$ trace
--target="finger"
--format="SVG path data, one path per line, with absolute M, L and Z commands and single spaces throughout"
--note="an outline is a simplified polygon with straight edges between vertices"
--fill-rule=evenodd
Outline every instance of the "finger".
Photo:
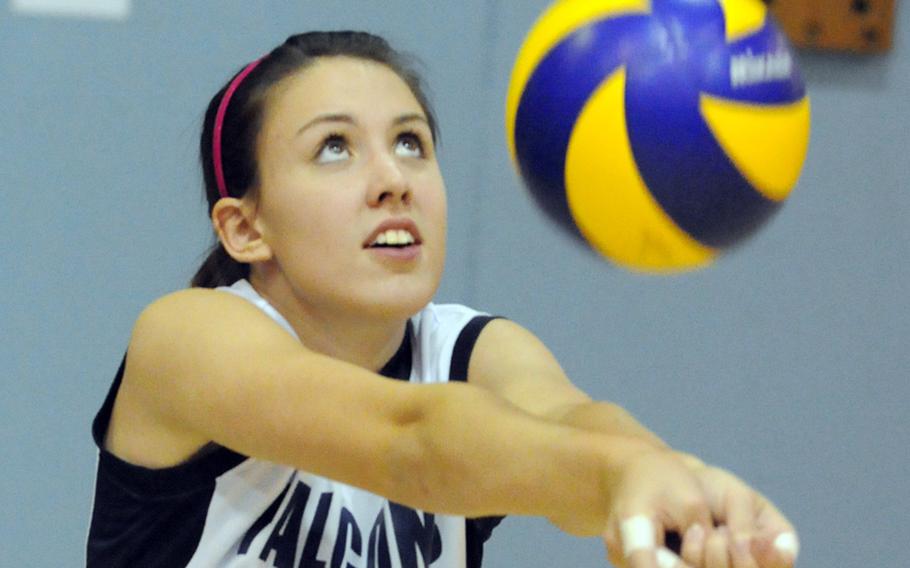
M 759 500 L 755 492 L 743 486 L 729 491 L 725 500 L 723 515 L 730 533 L 730 555 L 734 568 L 756 568 L 756 562 L 751 551 L 751 541 L 758 531 L 758 524 L 761 513 Z
M 624 565 L 628 568 L 661 568 L 658 563 L 656 549 L 645 550 L 643 549 L 639 549 L 626 556 L 624 559 Z
M 705 568 L 730 568 L 728 549 L 729 530 L 725 527 L 720 527 L 708 535 L 705 546 Z
M 730 543 L 730 556 L 733 568 L 758 568 L 758 565 L 752 553 L 751 548 L 752 538 L 734 535 L 733 536 Z
M 794 565 L 799 553 L 799 539 L 793 526 L 773 504 L 761 495 L 757 495 L 758 516 L 757 527 L 759 532 L 752 540 L 752 554 L 760 567 L 783 568 L 788 568 Z
M 777 534 L 786 533 L 795 533 L 794 527 L 778 509 L 773 503 L 759 493 L 755 493 L 756 522 L 757 530 L 766 533 L 773 533 Z
M 666 512 L 666 513 L 671 524 L 667 528 L 678 529 L 683 532 L 693 525 L 698 524 L 709 530 L 714 526 L 714 517 L 708 502 L 703 494 L 699 493 L 692 493 L 677 503 L 676 506 Z
M 608 548 L 607 550 L 608 554 L 608 562 L 610 566 L 619 567 L 626 567 L 625 559 L 618 553 L 613 550 Z
M 657 559 L 657 527 L 653 520 L 645 515 L 633 515 L 620 522 L 619 530 L 624 560 L 629 568 L 658 568 Z
M 619 567 L 625 565 L 625 560 L 622 554 L 622 549 L 619 536 L 616 533 L 616 531 L 609 530 L 604 534 L 603 539 L 605 544 L 608 560 L 611 565 Z
M 755 492 L 743 485 L 730 488 L 726 492 L 720 513 L 719 520 L 733 532 L 744 532 L 751 533 L 756 531 L 762 509 Z
M 775 533 L 765 533 L 753 539 L 751 551 L 759 566 L 763 568 L 791 568 L 795 563 L 799 553 L 799 540 L 794 530 Z
M 783 560 L 786 566 L 790 566 L 794 565 L 799 553 L 799 541 L 796 533 L 794 531 L 781 533 L 774 539 L 774 547 L 780 559 Z
M 669 549 L 665 547 L 662 547 L 657 549 L 657 563 L 659 568 L 691 568 L 689 564 L 685 562 L 678 556 Z
M 683 538 L 681 550 L 681 558 L 687 563 L 693 566 L 701 566 L 704 560 L 704 556 L 706 533 L 705 529 L 701 525 L 695 524 L 688 529 Z

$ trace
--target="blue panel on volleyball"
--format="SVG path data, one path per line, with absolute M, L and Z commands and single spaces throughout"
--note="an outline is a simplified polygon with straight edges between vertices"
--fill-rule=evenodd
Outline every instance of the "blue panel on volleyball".
M 565 160 L 571 134 L 577 119 L 592 92 L 628 59 L 630 49 L 638 43 L 628 40 L 647 33 L 648 27 L 653 25 L 646 16 L 630 15 L 597 21 L 572 33 L 550 51 L 538 66 L 526 85 L 517 113 L 515 136 L 516 152 L 526 158 L 521 162 L 522 174 L 539 205 L 554 220 L 583 240 L 570 213 L 565 190 Z M 593 44 L 599 46 L 595 51 L 589 47 Z
M 701 80 L 699 86 L 703 92 L 720 97 L 761 104 L 788 104 L 799 100 L 806 96 L 805 85 L 785 35 L 768 19 L 762 29 L 742 39 L 729 43 L 720 42 L 712 49 L 708 48 L 692 63 L 699 66 L 698 75 Z M 781 80 L 766 80 L 773 77 Z M 757 54 L 770 54 L 761 57 Z
M 693 72 L 692 66 L 704 61 L 703 46 L 725 45 L 725 29 L 717 24 L 723 21 L 716 3 L 696 9 L 679 10 L 665 2 L 654 2 L 654 19 L 661 22 L 660 32 L 653 34 L 628 69 L 625 102 L 628 133 L 639 172 L 652 195 L 677 225 L 701 243 L 720 248 L 735 242 L 753 231 L 773 213 L 779 205 L 757 193 L 731 162 L 702 118 L 699 108 L 700 85 L 695 82 L 701 74 Z M 685 30 L 685 36 L 674 36 L 672 30 Z M 715 58 L 725 71 L 727 67 L 723 58 Z
M 703 266 L 759 229 L 779 209 L 797 181 L 809 142 L 810 107 L 804 84 L 787 40 L 759 0 L 591 0 L 555 3 L 536 24 L 517 59 L 507 99 L 507 131 L 513 155 L 531 195 L 543 211 L 567 231 L 618 264 L 636 270 L 664 272 Z
M 680 227 L 701 243 L 718 248 L 728 247 L 758 229 L 781 205 L 759 194 L 742 175 L 719 145 L 700 114 L 699 98 L 702 91 L 743 102 L 776 103 L 797 101 L 805 93 L 801 81 L 756 81 L 750 85 L 731 85 L 731 57 L 733 53 L 766 52 L 768 43 L 782 42 L 782 49 L 787 50 L 782 36 L 767 24 L 763 30 L 732 46 L 726 43 L 722 14 L 716 2 L 687 3 L 681 10 L 679 2 L 655 0 L 652 6 L 653 16 L 668 32 L 653 47 L 663 53 L 648 53 L 641 65 L 630 64 L 627 81 L 626 114 L 630 139 L 639 170 L 647 186 L 664 210 Z M 671 30 L 685 30 L 685 36 L 675 37 Z

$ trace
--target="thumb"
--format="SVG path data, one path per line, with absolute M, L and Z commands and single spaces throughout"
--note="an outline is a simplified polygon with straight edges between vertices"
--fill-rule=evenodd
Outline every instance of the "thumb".
M 622 566 L 629 568 L 658 568 L 657 555 L 658 541 L 661 535 L 658 535 L 658 526 L 650 516 L 639 513 L 615 520 L 610 528 L 611 536 L 608 540 L 614 553 L 622 556 Z

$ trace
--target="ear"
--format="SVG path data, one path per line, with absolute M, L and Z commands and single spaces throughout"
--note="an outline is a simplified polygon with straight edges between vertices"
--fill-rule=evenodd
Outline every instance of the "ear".
M 266 261 L 272 259 L 272 252 L 269 246 L 262 238 L 261 234 L 256 225 L 255 206 L 246 200 L 227 197 L 221 199 L 214 205 L 211 216 L 213 226 L 218 237 L 228 254 L 235 260 L 242 263 L 250 263 Z

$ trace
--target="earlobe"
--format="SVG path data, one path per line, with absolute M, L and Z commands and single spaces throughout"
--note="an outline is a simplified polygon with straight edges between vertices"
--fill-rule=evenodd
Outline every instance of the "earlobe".
M 272 255 L 269 245 L 262 239 L 262 235 L 256 227 L 254 210 L 242 200 L 228 197 L 219 200 L 213 208 L 211 216 L 214 229 L 227 253 L 236 261 L 244 263 L 262 262 L 270 259 Z

